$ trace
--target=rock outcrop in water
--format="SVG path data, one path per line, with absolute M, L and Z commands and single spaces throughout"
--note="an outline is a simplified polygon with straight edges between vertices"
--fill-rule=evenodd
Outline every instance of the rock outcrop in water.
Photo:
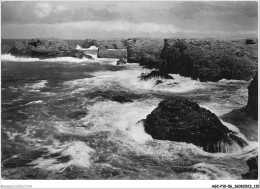
M 139 77 L 140 79 L 145 81 L 152 78 L 165 79 L 173 79 L 173 77 L 171 75 L 167 74 L 164 72 L 154 70 L 149 73 L 142 73 L 140 77 Z
M 117 62 L 116 66 L 117 65 L 125 65 L 127 62 L 128 61 L 124 58 L 120 58 Z
M 28 57 L 39 58 L 49 58 L 64 57 L 68 57 L 83 58 L 84 57 L 92 59 L 91 55 L 87 55 L 83 52 L 78 50 L 71 46 L 66 42 L 62 40 L 56 39 L 31 39 L 29 40 L 25 40 L 17 42 L 15 44 L 9 51 L 10 54 L 16 56 Z
M 245 41 L 246 45 L 255 44 L 256 44 L 258 40 L 256 39 L 246 39 L 246 43 Z
M 157 68 L 164 72 L 178 74 L 195 79 L 199 79 L 202 81 L 217 81 L 224 78 L 226 79 L 249 80 L 253 77 L 257 70 L 257 52 L 257 44 L 246 45 L 244 40 L 216 40 L 182 39 L 129 39 L 125 42 L 127 49 L 127 58 L 129 63 L 136 62 L 149 68 Z
M 258 73 L 256 73 L 255 77 L 253 79 L 250 84 L 248 88 L 248 102 L 246 108 L 247 113 L 253 117 L 253 118 L 257 120 L 258 118 Z
M 249 168 L 249 171 L 246 173 L 242 175 L 243 179 L 247 179 L 245 180 L 252 179 L 257 180 L 258 178 L 258 156 L 254 156 L 256 157 L 252 157 L 247 160 L 247 164 Z
M 162 51 L 164 46 L 164 42 L 163 39 L 147 39 L 136 38 L 132 39 L 129 39 L 125 42 L 127 50 L 127 61 L 130 63 L 140 63 L 140 65 L 144 65 L 149 68 L 159 68 L 162 61 L 161 56 Z
M 145 131 L 149 134 L 155 139 L 164 140 L 169 140 L 173 141 L 182 142 L 192 143 L 198 146 L 203 147 L 204 150 L 210 152 L 232 152 L 236 148 L 243 147 L 247 145 L 246 141 L 236 136 L 235 133 L 230 130 L 220 122 L 216 115 L 205 109 L 200 107 L 197 103 L 193 102 L 181 97 L 176 97 L 160 102 L 158 107 L 149 114 L 144 122 Z

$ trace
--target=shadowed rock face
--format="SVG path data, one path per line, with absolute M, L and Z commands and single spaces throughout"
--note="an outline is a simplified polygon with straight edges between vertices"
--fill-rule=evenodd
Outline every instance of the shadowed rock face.
M 125 44 L 127 49 L 127 58 L 129 63 L 138 63 L 148 68 L 153 68 L 160 69 L 160 71 L 167 73 L 173 73 L 188 77 L 195 79 L 199 79 L 202 81 L 217 81 L 224 78 L 227 79 L 250 80 L 254 75 L 257 70 L 257 44 L 246 44 L 246 40 L 230 40 L 182 39 L 149 39 L 135 38 L 126 40 Z
M 163 60 L 163 62 L 160 68 L 165 71 L 178 74 L 196 79 L 198 78 L 202 81 L 217 81 L 224 78 L 226 79 L 249 80 L 251 79 L 257 70 L 257 58 L 243 45 L 239 41 L 223 40 L 205 40 L 183 39 L 165 39 L 164 44 L 164 48 L 161 56 Z
M 149 114 L 144 122 L 145 131 L 149 134 L 155 139 L 164 140 L 169 140 L 173 141 L 182 142 L 192 143 L 198 146 L 203 147 L 204 150 L 210 152 L 232 152 L 234 144 L 243 147 L 248 144 L 242 139 L 238 137 L 230 130 L 220 122 L 216 115 L 205 109 L 200 107 L 199 105 L 184 98 L 179 97 L 175 97 L 167 100 L 160 102 L 158 107 Z
M 144 65 L 148 67 L 155 68 L 159 68 L 162 60 L 160 56 L 164 46 L 164 42 L 163 39 L 143 39 L 139 38 L 141 39 L 129 39 L 125 42 L 127 50 L 127 59 L 128 63 L 140 63 L 140 65 Z
M 92 58 L 91 56 L 87 55 L 84 54 L 84 52 L 77 50 L 66 42 L 62 40 L 54 39 L 29 39 L 31 40 L 26 40 L 17 42 L 9 51 L 10 54 L 16 56 L 30 57 L 37 58 L 45 58 L 66 57 L 70 57 L 81 58 L 85 57 L 88 58 Z
M 257 180 L 258 178 L 258 156 L 254 156 L 256 157 L 252 157 L 247 160 L 247 164 L 249 168 L 249 171 L 246 173 L 242 175 L 243 179 Z
M 255 77 L 253 79 L 250 84 L 248 88 L 248 103 L 246 107 L 246 109 L 247 113 L 253 117 L 253 118 L 257 120 L 258 118 L 258 73 L 256 73 Z

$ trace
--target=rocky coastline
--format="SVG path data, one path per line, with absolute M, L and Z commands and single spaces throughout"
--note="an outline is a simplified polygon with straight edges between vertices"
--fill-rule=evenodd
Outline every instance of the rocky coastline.
M 82 51 L 78 50 L 71 46 L 66 42 L 62 40 L 58 39 L 41 39 L 35 38 L 37 39 L 32 39 L 20 41 L 16 42 L 12 48 L 10 49 L 8 53 L 15 56 L 24 57 L 40 58 L 42 59 L 47 58 L 68 57 L 72 57 L 81 59 L 85 57 L 85 58 L 92 59 L 92 57 L 91 56 L 86 54 Z

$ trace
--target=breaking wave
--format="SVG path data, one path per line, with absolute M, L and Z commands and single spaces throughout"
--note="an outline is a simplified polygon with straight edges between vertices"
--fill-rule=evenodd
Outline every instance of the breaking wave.
M 33 58 L 17 57 L 10 54 L 3 54 L 5 55 L 1 55 L 1 60 L 4 61 L 8 61 L 25 62 L 71 62 L 75 63 L 88 62 L 93 62 L 96 60 L 87 59 L 89 58 L 84 58 L 80 59 L 71 57 L 66 57 L 50 58 L 45 59 Z

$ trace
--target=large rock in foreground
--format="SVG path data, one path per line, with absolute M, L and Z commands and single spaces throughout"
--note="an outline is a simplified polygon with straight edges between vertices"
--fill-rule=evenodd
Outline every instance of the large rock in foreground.
M 130 63 L 140 63 L 140 65 L 144 65 L 148 67 L 155 68 L 159 68 L 162 62 L 161 55 L 164 46 L 164 42 L 163 39 L 149 39 L 136 38 L 132 39 L 129 39 L 125 42 L 127 50 L 127 62 Z
M 28 57 L 37 58 L 47 58 L 66 57 L 70 57 L 81 58 L 85 57 L 88 58 L 92 58 L 91 56 L 87 55 L 86 56 L 84 52 L 78 50 L 71 46 L 66 42 L 62 40 L 56 39 L 29 39 L 31 40 L 27 40 L 16 42 L 15 44 L 9 51 L 10 54 L 16 56 Z
M 246 109 L 247 113 L 253 117 L 253 118 L 257 120 L 258 118 L 258 73 L 257 73 L 251 82 L 248 88 L 248 103 L 246 107 Z
M 160 68 L 164 71 L 167 72 L 179 74 L 183 76 L 190 77 L 194 79 L 198 78 L 202 81 L 217 81 L 224 78 L 226 79 L 249 80 L 253 77 L 257 70 L 257 58 L 252 51 L 252 47 L 248 47 L 251 45 L 245 45 L 243 40 L 206 40 L 184 39 L 164 39 L 164 48 L 161 55 L 163 62 Z M 253 47 L 257 49 L 256 45 Z
M 182 142 L 192 143 L 198 146 L 203 147 L 204 150 L 210 152 L 231 152 L 235 151 L 238 146 L 243 147 L 247 145 L 246 141 L 236 136 L 235 133 L 230 130 L 220 122 L 216 115 L 205 109 L 200 107 L 197 103 L 188 100 L 184 98 L 176 97 L 160 102 L 158 107 L 149 114 L 144 122 L 145 131 L 149 134 L 155 139 L 164 140 L 169 140 L 173 141 Z

